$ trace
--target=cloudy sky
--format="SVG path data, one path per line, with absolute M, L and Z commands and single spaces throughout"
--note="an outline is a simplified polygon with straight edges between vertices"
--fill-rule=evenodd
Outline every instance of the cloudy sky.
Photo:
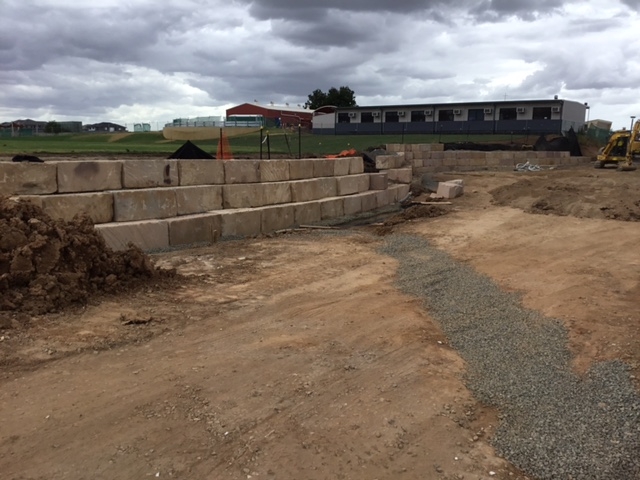
M 640 117 L 640 0 L 589 0 L 577 2 L 561 0 L 203 0 L 0 0 L 0 122 L 16 119 L 106 121 L 121 123 L 151 122 L 154 129 L 177 117 L 220 115 L 230 106 L 251 101 L 302 104 L 313 90 L 347 85 L 355 91 L 358 105 L 517 99 L 561 98 L 590 104 L 590 118 L 612 119 L 614 128 L 629 127 L 631 114 Z

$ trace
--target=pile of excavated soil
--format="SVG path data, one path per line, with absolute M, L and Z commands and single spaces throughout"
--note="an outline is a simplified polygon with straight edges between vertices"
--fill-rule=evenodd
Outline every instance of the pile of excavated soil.
M 519 208 L 529 213 L 590 218 L 611 219 L 623 221 L 640 221 L 640 193 L 637 188 L 637 177 L 619 172 L 606 172 L 614 176 L 602 178 L 551 178 L 544 176 L 536 176 L 520 180 L 513 184 L 500 187 L 491 191 L 494 204 Z
M 376 228 L 376 234 L 382 236 L 393 233 L 395 225 L 401 224 L 418 218 L 433 218 L 445 215 L 450 211 L 445 207 L 434 205 L 414 205 L 395 215 L 389 218 Z
M 103 239 L 95 230 L 90 220 L 85 218 L 77 218 L 70 222 L 52 219 L 39 208 L 27 202 L 0 197 L 0 317 L 10 312 L 20 312 L 32 314 L 40 314 L 58 310 L 76 303 L 85 303 L 89 298 L 102 293 L 115 293 L 142 281 L 152 279 L 166 274 L 157 269 L 140 249 L 134 248 L 121 252 L 115 252 L 107 247 Z

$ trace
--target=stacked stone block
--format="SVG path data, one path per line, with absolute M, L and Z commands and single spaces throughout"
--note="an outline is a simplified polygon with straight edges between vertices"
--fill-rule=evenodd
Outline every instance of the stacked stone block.
M 211 161 L 205 160 L 160 160 L 64 161 L 36 164 L 0 163 L 0 194 L 18 196 L 38 204 L 51 216 L 68 220 L 79 214 L 88 215 L 111 247 L 122 250 L 131 242 L 146 250 L 155 250 L 198 243 L 211 243 L 219 239 L 259 235 L 303 224 L 310 224 L 346 215 L 352 215 L 382 207 L 394 202 L 408 192 L 408 185 L 393 184 L 406 181 L 411 168 L 405 165 L 405 156 L 399 154 L 389 166 L 398 167 L 376 174 L 365 173 L 362 157 L 332 159 Z

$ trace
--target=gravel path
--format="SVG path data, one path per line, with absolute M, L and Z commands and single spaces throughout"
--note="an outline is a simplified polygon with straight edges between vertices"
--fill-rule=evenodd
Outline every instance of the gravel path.
M 387 238 L 382 252 L 399 260 L 398 283 L 403 291 L 423 299 L 426 306 L 440 324 L 452 345 L 467 362 L 468 385 L 479 400 L 499 408 L 502 420 L 493 442 L 499 454 L 527 473 L 541 479 L 599 479 L 618 480 L 640 479 L 640 398 L 630 380 L 626 365 L 620 362 L 597 363 L 585 376 L 579 376 L 571 371 L 566 331 L 560 322 L 522 307 L 518 296 L 500 290 L 493 281 L 436 249 L 421 237 L 393 235 Z

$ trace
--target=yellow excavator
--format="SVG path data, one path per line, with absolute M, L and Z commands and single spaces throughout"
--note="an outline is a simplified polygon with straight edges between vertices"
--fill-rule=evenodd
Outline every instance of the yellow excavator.
M 618 130 L 612 134 L 606 146 L 598 153 L 595 164 L 595 168 L 603 168 L 608 164 L 614 164 L 618 166 L 618 170 L 625 171 L 637 170 L 633 160 L 640 160 L 640 119 L 634 125 L 632 130 Z

